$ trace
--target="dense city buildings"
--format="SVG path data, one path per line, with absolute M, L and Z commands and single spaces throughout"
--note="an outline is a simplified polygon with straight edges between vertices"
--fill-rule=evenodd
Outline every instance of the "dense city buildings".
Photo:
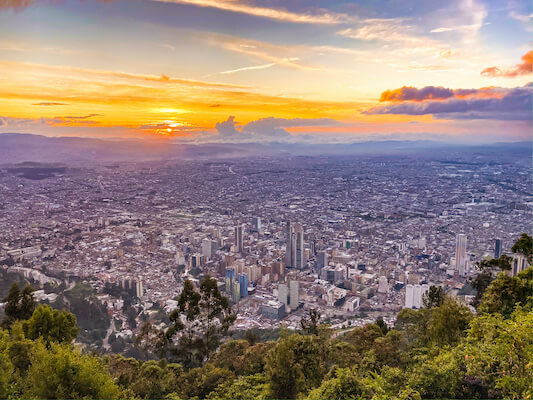
M 4 270 L 68 284 L 80 281 L 91 285 L 114 318 L 124 323 L 109 328 L 118 335 L 134 335 L 139 326 L 124 314 L 121 295 L 104 289 L 113 285 L 133 293 L 137 320 L 157 317 L 159 309 L 171 312 L 187 278 L 197 286 L 204 275 L 215 277 L 238 317 L 232 329 L 289 327 L 298 329 L 300 319 L 311 309 L 319 309 L 324 318 L 335 327 L 360 325 L 381 316 L 390 323 L 402 307 L 421 308 L 424 294 L 432 286 L 441 286 L 445 292 L 467 302 L 476 294 L 469 282 L 477 273 L 476 262 L 502 254 L 511 255 L 511 246 L 523 232 L 532 232 L 531 178 L 526 159 L 510 157 L 500 162 L 481 155 L 473 161 L 470 155 L 433 159 L 429 157 L 373 156 L 328 157 L 322 156 L 244 158 L 211 161 L 194 160 L 67 166 L 61 171 L 34 180 L 11 171 L 9 165 L 0 169 L 0 261 Z M 515 254 L 511 273 L 516 274 L 525 267 L 525 261 Z

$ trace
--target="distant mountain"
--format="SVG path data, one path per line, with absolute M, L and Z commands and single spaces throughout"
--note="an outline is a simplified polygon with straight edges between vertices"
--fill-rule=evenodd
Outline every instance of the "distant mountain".
M 440 158 L 459 153 L 467 153 L 473 156 L 478 155 L 500 157 L 526 157 L 532 155 L 532 143 L 528 142 L 475 145 L 453 144 L 434 141 L 371 141 L 346 144 L 301 144 L 271 143 L 267 144 L 251 143 L 227 143 L 181 144 L 168 141 L 114 140 L 73 137 L 48 137 L 30 134 L 5 133 L 0 135 L 0 163 L 7 164 L 29 162 L 93 163 L 97 162 L 146 161 L 185 159 L 210 159 L 269 156 L 360 155 L 414 155 L 424 158 Z

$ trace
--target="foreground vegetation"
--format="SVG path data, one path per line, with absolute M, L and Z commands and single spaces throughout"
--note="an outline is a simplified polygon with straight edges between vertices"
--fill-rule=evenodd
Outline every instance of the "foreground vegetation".
M 169 317 L 171 327 L 161 331 L 147 323 L 137 341 L 140 348 L 152 354 L 155 359 L 146 361 L 115 355 L 88 354 L 73 343 L 79 332 L 74 314 L 45 305 L 35 306 L 30 289 L 13 286 L 6 299 L 5 316 L 0 333 L 0 398 L 74 399 L 81 398 L 108 399 L 122 398 L 215 399 L 426 399 L 449 398 L 468 399 L 511 398 L 530 399 L 532 394 L 533 370 L 533 313 L 531 307 L 533 267 L 513 277 L 495 271 L 507 268 L 504 260 L 480 263 L 479 268 L 488 276 L 479 284 L 476 314 L 467 306 L 445 296 L 439 288 L 433 287 L 424 300 L 425 307 L 419 310 L 404 309 L 399 313 L 395 326 L 390 328 L 381 320 L 339 335 L 320 322 L 320 315 L 313 311 L 301 322 L 302 329 L 297 332 L 281 329 L 279 340 L 262 342 L 250 331 L 240 340 L 224 339 L 233 320 L 227 301 L 219 292 L 215 281 L 206 277 L 197 292 L 189 281 L 178 299 L 178 307 Z M 531 238 L 526 237 L 525 247 L 517 249 L 531 259 Z

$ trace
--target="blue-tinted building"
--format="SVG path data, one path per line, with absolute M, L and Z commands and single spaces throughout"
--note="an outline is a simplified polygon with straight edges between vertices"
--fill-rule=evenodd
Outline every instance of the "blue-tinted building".
M 240 293 L 240 297 L 242 298 L 247 296 L 248 294 L 248 275 L 245 273 L 241 273 L 239 276 Z

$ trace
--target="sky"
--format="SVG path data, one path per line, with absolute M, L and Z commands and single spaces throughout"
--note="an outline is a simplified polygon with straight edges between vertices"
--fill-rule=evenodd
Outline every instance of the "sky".
M 59 136 L 76 136 L 106 138 L 129 138 L 194 143 L 217 142 L 346 143 L 369 140 L 435 140 L 470 143 L 532 140 L 532 117 L 533 5 L 532 1 L 430 0 L 93 0 L 0 0 L 0 133 L 15 132 Z

